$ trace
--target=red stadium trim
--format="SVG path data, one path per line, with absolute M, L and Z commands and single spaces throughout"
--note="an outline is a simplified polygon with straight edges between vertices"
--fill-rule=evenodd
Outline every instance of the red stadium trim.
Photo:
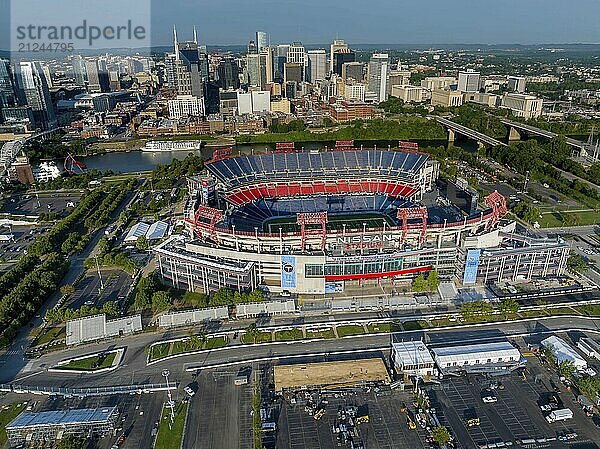
M 355 274 L 347 275 L 325 275 L 325 281 L 355 280 L 368 279 L 373 279 L 403 275 L 411 274 L 430 271 L 434 268 L 430 265 L 428 266 L 424 266 L 407 269 L 388 272 L 376 273 Z

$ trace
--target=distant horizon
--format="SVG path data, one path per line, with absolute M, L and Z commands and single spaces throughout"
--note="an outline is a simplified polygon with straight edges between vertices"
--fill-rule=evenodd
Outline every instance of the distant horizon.
M 569 3 L 562 0 L 507 0 L 483 5 L 475 0 L 431 0 L 426 7 L 414 2 L 345 0 L 343 4 L 313 0 L 287 0 L 283 3 L 271 0 L 204 2 L 199 3 L 188 0 L 173 0 L 166 2 L 155 0 L 135 0 L 122 5 L 114 17 L 145 20 L 138 12 L 149 6 L 150 10 L 148 32 L 154 47 L 169 46 L 172 41 L 172 27 L 176 24 L 180 40 L 191 39 L 193 27 L 197 26 L 198 42 L 212 47 L 241 46 L 254 39 L 256 30 L 267 32 L 271 43 L 303 42 L 307 45 L 324 45 L 339 37 L 352 45 L 375 46 L 397 45 L 408 46 L 537 46 L 600 45 L 597 20 L 600 15 L 600 3 L 596 0 L 581 0 Z M 77 2 L 79 11 L 74 11 L 66 17 L 59 4 L 47 9 L 48 4 L 40 1 L 39 13 L 31 12 L 31 23 L 43 21 L 60 24 L 70 17 L 74 20 L 78 17 L 94 18 L 100 24 L 111 23 L 112 15 L 107 18 L 102 3 Z M 0 0 L 0 49 L 10 48 L 9 33 L 14 31 L 11 26 L 10 0 Z M 19 4 L 17 0 L 13 0 L 13 6 Z
M 384 49 L 387 47 L 410 50 L 413 49 L 424 50 L 429 49 L 434 50 L 438 49 L 443 50 L 451 49 L 456 50 L 474 50 L 478 47 L 512 48 L 519 47 L 527 48 L 531 50 L 540 47 L 548 49 L 560 49 L 561 47 L 596 46 L 600 47 L 600 42 L 564 42 L 560 43 L 554 42 L 524 43 L 455 43 L 369 43 L 362 43 L 352 42 L 345 40 L 350 46 L 356 48 L 365 47 L 369 47 L 373 49 Z M 129 51 L 134 52 L 139 51 L 172 48 L 174 44 L 170 43 L 153 44 L 151 47 L 122 47 L 91 49 L 77 49 L 71 54 L 90 53 L 109 53 L 112 51 Z M 247 42 L 234 44 L 215 44 L 199 42 L 200 45 L 205 45 L 210 48 L 234 48 L 238 47 L 243 48 L 247 47 Z M 310 43 L 299 41 L 306 47 L 316 47 L 328 49 L 331 42 L 318 42 Z M 0 53 L 5 54 L 15 53 L 22 54 L 27 54 L 0 48 Z M 294 41 L 283 41 L 270 44 L 274 46 L 290 43 Z M 54 56 L 67 55 L 66 53 L 56 53 Z M 185 39 L 179 39 L 181 43 Z

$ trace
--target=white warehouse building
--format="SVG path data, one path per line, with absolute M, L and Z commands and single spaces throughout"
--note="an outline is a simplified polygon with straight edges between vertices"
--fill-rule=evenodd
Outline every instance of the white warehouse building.
M 588 368 L 586 360 L 561 338 L 555 336 L 551 336 L 541 341 L 542 346 L 552 352 L 558 364 L 565 362 L 571 362 L 576 369 L 582 371 Z
M 403 374 L 405 378 L 409 376 L 417 376 L 425 378 L 429 378 L 437 375 L 437 371 L 435 368 L 435 362 L 425 344 L 421 341 L 412 341 L 407 341 L 393 342 L 391 355 L 394 369 L 397 374 Z
M 517 348 L 507 341 L 494 342 L 455 346 L 441 347 L 432 349 L 433 355 L 436 363 L 440 371 L 444 374 L 476 373 L 503 374 L 523 366 L 526 362 Z

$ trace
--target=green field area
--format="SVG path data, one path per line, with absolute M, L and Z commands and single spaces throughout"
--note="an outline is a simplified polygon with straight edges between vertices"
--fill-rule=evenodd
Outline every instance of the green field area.
M 289 330 L 284 330 L 275 332 L 275 337 L 276 341 L 288 341 L 299 340 L 303 339 L 303 334 L 302 329 L 294 328 Z
M 81 359 L 72 361 L 70 363 L 56 367 L 59 369 L 68 370 L 94 371 L 102 369 L 111 367 L 113 363 L 116 356 L 116 352 L 111 352 L 104 357 L 96 355 Z
M 399 324 L 393 322 L 389 323 L 372 323 L 367 325 L 369 333 L 383 333 L 398 332 L 402 330 Z
M 339 338 L 343 337 L 357 335 L 361 335 L 365 333 L 363 326 L 359 325 L 345 325 L 341 326 L 337 326 L 336 329 Z
M 162 344 L 158 344 L 151 347 L 151 353 L 150 360 L 157 360 L 165 357 L 168 355 L 171 344 L 172 343 L 160 343 Z
M 40 329 L 40 332 L 36 336 L 31 346 L 36 346 L 41 345 L 58 340 L 66 338 L 66 328 L 63 326 L 59 326 L 57 327 L 48 327 Z
M 7 441 L 6 426 L 8 424 L 22 412 L 26 407 L 26 403 L 18 403 L 16 404 L 11 404 L 0 408 L 0 447 L 4 447 Z
M 328 329 L 308 330 L 306 332 L 306 338 L 309 339 L 331 339 L 336 337 L 332 328 L 326 328 Z
M 271 342 L 272 336 L 271 337 L 271 332 L 258 332 L 256 335 L 256 341 L 254 341 L 251 335 L 246 333 L 242 334 L 240 338 L 240 339 L 243 344 L 264 343 Z
M 163 410 L 154 448 L 157 449 L 180 449 L 183 437 L 184 425 L 188 407 L 188 402 L 180 402 L 175 404 L 175 416 L 172 427 L 169 429 L 171 412 L 169 408 L 163 408 Z
M 550 213 L 543 213 L 539 223 L 542 228 L 572 226 L 574 225 L 579 226 L 592 225 L 600 223 L 600 211 L 589 210 L 591 211 L 574 212 L 564 211 L 558 211 Z
M 347 231 L 354 230 L 362 230 L 365 223 L 368 228 L 382 228 L 384 219 L 390 227 L 395 225 L 390 217 L 382 214 L 372 213 L 343 213 L 328 216 L 327 230 L 342 230 L 345 223 Z M 276 218 L 266 221 L 263 226 L 264 232 L 275 233 L 279 232 L 280 227 L 284 233 L 300 232 L 300 228 L 296 223 L 296 217 L 283 217 L 281 218 Z M 320 229 L 320 225 L 308 225 L 306 229 Z

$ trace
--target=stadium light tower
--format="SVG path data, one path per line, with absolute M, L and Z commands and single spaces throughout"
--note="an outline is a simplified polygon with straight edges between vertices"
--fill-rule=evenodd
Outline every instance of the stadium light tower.
M 163 369 L 162 374 L 165 378 L 166 379 L 166 383 L 167 393 L 169 400 L 167 403 L 167 408 L 170 408 L 171 413 L 170 414 L 170 418 L 169 429 L 172 430 L 172 428 L 174 421 L 174 411 L 175 405 L 173 400 L 172 399 L 171 390 L 170 392 L 168 377 L 170 373 L 168 369 Z

